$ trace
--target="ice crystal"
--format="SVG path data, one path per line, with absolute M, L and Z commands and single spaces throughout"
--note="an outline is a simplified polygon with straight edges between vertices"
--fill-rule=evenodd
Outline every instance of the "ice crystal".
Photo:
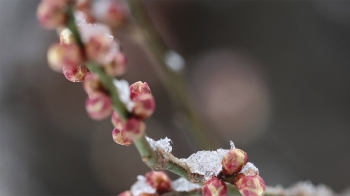
M 172 187 L 175 191 L 182 192 L 188 192 L 192 191 L 196 189 L 200 189 L 201 187 L 200 185 L 196 184 L 194 184 L 181 177 L 181 178 L 178 179 L 172 182 Z
M 130 191 L 131 191 L 133 196 L 138 196 L 142 193 L 154 194 L 157 191 L 146 182 L 146 178 L 144 176 L 140 175 L 136 177 L 138 181 L 132 185 Z
M 231 148 L 229 149 L 234 149 L 235 147 L 234 142 L 230 140 L 230 146 Z
M 246 176 L 254 176 L 259 174 L 259 171 L 257 167 L 255 167 L 255 165 L 253 163 L 249 162 L 245 164 L 240 173 L 242 173 Z
M 186 159 L 180 159 L 180 160 L 185 162 L 189 166 L 192 173 L 196 173 L 204 175 L 205 179 L 209 179 L 210 177 L 218 175 L 222 168 L 221 162 L 223 158 L 227 153 L 230 150 L 221 149 L 219 149 L 215 151 L 200 151 L 192 155 Z
M 120 100 L 125 104 L 125 106 L 129 112 L 131 112 L 134 106 L 134 102 L 130 99 L 130 92 L 129 83 L 125 80 L 120 80 L 114 79 L 113 82 L 117 89 Z
M 146 138 L 148 142 L 154 151 L 155 150 L 158 148 L 163 149 L 165 152 L 170 153 L 172 151 L 172 147 L 170 143 L 171 143 L 171 139 L 170 139 L 166 137 L 163 139 L 161 139 L 157 141 L 153 140 L 152 138 L 146 137 Z

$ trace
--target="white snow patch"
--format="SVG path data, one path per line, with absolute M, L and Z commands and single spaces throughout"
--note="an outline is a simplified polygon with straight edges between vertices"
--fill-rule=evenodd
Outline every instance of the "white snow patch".
M 167 65 L 171 70 L 176 71 L 180 71 L 184 68 L 185 64 L 185 60 L 184 59 L 181 55 L 174 51 L 170 50 L 165 55 L 165 60 Z
M 227 153 L 229 150 L 222 149 L 218 149 L 215 151 L 199 151 L 186 159 L 181 159 L 179 160 L 183 161 L 188 164 L 192 173 L 196 173 L 204 175 L 205 179 L 209 179 L 210 177 L 218 175 L 222 168 L 221 162 L 223 158 Z
M 148 142 L 154 151 L 155 150 L 158 148 L 163 149 L 165 152 L 170 153 L 172 150 L 171 141 L 172 140 L 166 137 L 163 139 L 161 139 L 157 141 L 153 140 L 152 138 L 146 137 L 146 138 Z
M 130 99 L 130 92 L 129 83 L 125 80 L 120 80 L 114 79 L 113 82 L 117 89 L 120 100 L 125 104 L 125 106 L 129 112 L 131 112 L 134 106 L 134 102 Z
M 132 185 L 130 190 L 133 196 L 138 196 L 142 193 L 145 193 L 152 194 L 156 193 L 156 190 L 152 187 L 146 182 L 146 178 L 144 176 L 140 175 L 136 177 L 138 181 Z
M 259 174 L 259 170 L 258 169 L 253 163 L 249 162 L 245 164 L 240 173 L 242 173 L 246 176 L 254 176 Z
M 99 34 L 104 34 L 109 38 L 112 40 L 113 40 L 113 38 L 112 33 L 110 29 L 107 25 L 95 23 L 94 24 L 90 23 L 88 23 L 84 20 L 79 23 L 78 24 L 79 31 L 83 42 L 86 43 L 89 41 L 92 36 Z
M 187 192 L 192 191 L 196 189 L 200 189 L 201 187 L 200 185 L 196 184 L 194 184 L 185 179 L 181 177 L 181 178 L 178 179 L 172 182 L 172 186 L 173 190 L 180 192 Z

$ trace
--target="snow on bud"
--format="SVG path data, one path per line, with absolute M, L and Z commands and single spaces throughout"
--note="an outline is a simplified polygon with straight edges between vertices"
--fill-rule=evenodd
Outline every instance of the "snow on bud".
M 121 52 L 116 52 L 118 53 L 114 54 L 112 58 L 113 58 L 111 62 L 104 65 L 104 69 L 107 74 L 112 77 L 119 76 L 125 73 L 126 69 L 126 65 L 127 61 L 126 56 Z
M 152 172 L 148 172 L 145 176 L 146 178 L 146 182 L 154 188 L 157 192 L 157 193 L 161 194 L 169 192 L 172 190 L 171 181 L 171 180 L 165 172 L 150 171 Z
M 225 175 L 232 175 L 236 172 L 239 172 L 246 163 L 247 163 L 248 159 L 248 155 L 242 150 L 235 148 L 233 148 L 224 156 L 221 163 L 222 163 L 222 170 Z
M 59 43 L 54 43 L 56 44 L 51 45 L 48 51 L 48 62 L 50 67 L 54 70 L 58 72 L 62 71 L 63 67 L 74 67 L 80 64 L 82 60 L 82 55 L 79 47 L 75 44 L 68 44 L 70 45 L 64 44 L 60 45 Z
M 88 98 L 86 101 L 86 108 L 87 112 L 92 119 L 97 120 L 101 120 L 107 117 L 111 114 L 112 110 L 112 102 L 110 97 L 103 94 L 98 94 L 100 95 L 92 98 Z
M 102 1 L 95 1 L 93 8 L 94 13 L 98 19 L 99 20 L 105 23 L 106 23 L 112 27 L 117 27 L 126 22 L 127 18 L 126 16 L 128 11 L 126 5 L 124 5 L 122 1 L 112 0 L 106 0 Z
M 129 191 L 125 191 L 121 193 L 117 196 L 133 196 L 131 192 Z
M 65 30 L 61 31 L 60 36 L 60 43 L 63 44 L 70 44 L 75 42 L 74 37 L 70 30 L 67 28 L 68 29 L 63 29 Z
M 67 19 L 66 16 L 66 5 L 67 1 L 55 0 L 44 0 L 38 5 L 37 12 L 37 18 L 40 23 L 43 27 L 48 29 L 52 29 L 64 26 Z
M 85 76 L 84 80 L 83 87 L 85 91 L 91 99 L 92 98 L 98 96 L 101 94 L 105 94 L 105 89 L 104 89 L 102 84 L 100 80 L 98 75 L 96 74 L 91 73 L 87 73 Z
M 227 194 L 227 187 L 225 183 L 216 177 L 212 177 L 212 178 L 203 184 L 203 188 L 202 193 L 203 196 L 226 196 Z
M 240 193 L 244 196 L 260 196 L 264 195 L 266 188 L 265 182 L 264 181 L 259 175 L 251 176 L 246 176 L 240 172 L 235 179 L 235 185 L 238 189 Z
M 80 82 L 84 81 L 84 77 L 89 71 L 85 65 L 81 65 L 74 67 L 64 66 L 63 69 L 63 73 L 67 80 L 71 81 L 72 82 Z
M 125 134 L 126 138 L 130 139 L 131 140 L 135 140 L 140 138 L 145 134 L 145 130 L 146 128 L 145 123 L 140 120 L 139 120 L 135 118 L 131 118 L 126 122 L 125 127 Z
M 113 40 L 113 38 L 105 34 L 101 34 L 98 34 L 91 36 L 87 43 L 85 44 L 85 48 L 87 56 L 89 59 L 94 60 L 100 63 L 105 64 L 107 61 L 108 63 L 108 58 L 106 58 L 110 52 Z
M 153 97 L 152 94 L 144 94 L 139 96 L 138 96 L 133 100 L 135 104 L 133 108 L 132 113 L 141 118 L 141 119 L 145 119 L 151 116 L 153 113 L 155 109 L 155 102 Z
M 137 81 L 139 82 L 134 83 L 131 85 L 130 86 L 130 96 L 131 100 L 133 100 L 137 97 L 143 94 L 151 94 L 151 91 L 147 83 L 145 82 Z
M 123 129 L 119 129 L 117 126 L 112 132 L 112 136 L 114 141 L 118 144 L 128 146 L 132 144 L 133 142 L 129 139 L 125 137 L 125 131 Z

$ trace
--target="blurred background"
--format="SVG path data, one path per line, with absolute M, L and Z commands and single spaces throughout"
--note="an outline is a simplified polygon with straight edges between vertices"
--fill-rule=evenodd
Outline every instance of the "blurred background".
M 234 141 L 237 147 L 245 150 L 249 155 L 250 161 L 257 166 L 267 185 L 274 186 L 280 184 L 287 187 L 301 180 L 309 180 L 316 184 L 324 183 L 337 192 L 343 192 L 350 184 L 350 1 L 216 1 L 193 0 L 187 1 L 159 1 L 146 1 L 146 6 L 166 43 L 185 58 L 187 63 L 185 69 L 189 89 L 194 99 L 195 107 L 221 148 L 229 148 L 229 140 Z M 55 73 L 47 66 L 46 53 L 50 44 L 58 40 L 56 32 L 43 30 L 36 20 L 36 10 L 39 0 L 0 0 L 0 195 L 115 195 L 130 188 L 137 176 L 150 170 L 142 162 L 134 146 L 126 147 L 115 144 L 111 136 L 112 126 L 109 120 L 93 121 L 86 114 L 84 105 L 86 96 L 80 83 L 71 83 L 60 74 Z M 152 118 L 147 121 L 148 135 L 155 139 L 170 137 L 173 142 L 173 154 L 179 157 L 188 157 L 196 149 L 186 137 L 186 131 L 176 124 L 176 108 L 171 106 L 170 98 L 144 52 L 127 34 L 121 34 L 119 39 L 129 61 L 127 74 L 123 77 L 131 83 L 141 80 L 149 84 L 156 99 L 157 109 Z M 178 178 L 171 174 L 172 179 Z

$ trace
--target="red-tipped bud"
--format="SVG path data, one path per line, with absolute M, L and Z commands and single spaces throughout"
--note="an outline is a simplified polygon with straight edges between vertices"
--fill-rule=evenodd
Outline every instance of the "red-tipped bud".
M 87 57 L 92 60 L 94 60 L 98 62 L 103 64 L 106 63 L 107 58 L 110 51 L 113 40 L 112 38 L 105 34 L 101 33 L 102 34 L 98 34 L 91 36 L 85 46 Z
M 156 189 L 157 193 L 161 194 L 169 192 L 172 190 L 171 181 L 171 180 L 165 172 L 150 171 L 152 172 L 148 172 L 145 176 L 146 178 L 146 182 L 155 189 Z
M 112 62 L 109 63 L 104 66 L 104 69 L 107 74 L 112 77 L 119 76 L 125 73 L 126 69 L 126 65 L 127 61 L 126 57 L 124 54 L 124 53 L 119 52 L 114 55 Z
M 226 196 L 227 194 L 227 187 L 225 183 L 216 177 L 212 177 L 212 178 L 203 184 L 203 188 L 202 193 L 203 196 Z
M 260 196 L 264 195 L 266 188 L 265 182 L 264 181 L 259 175 L 251 176 L 244 176 L 246 175 L 239 173 L 235 179 L 235 185 L 243 196 Z
M 145 119 L 151 116 L 153 113 L 155 109 L 155 102 L 153 97 L 152 94 L 144 94 L 137 97 L 133 100 L 135 104 L 133 108 L 132 113 L 141 118 L 141 119 Z
M 125 137 L 125 131 L 116 127 L 112 132 L 112 136 L 114 141 L 118 144 L 128 146 L 132 144 L 133 142 L 129 139 Z
M 68 44 L 75 43 L 74 37 L 70 30 L 69 29 L 65 29 L 61 31 L 60 36 L 60 43 L 63 44 Z
M 242 168 L 247 162 L 248 160 L 248 156 L 244 151 L 239 149 L 233 148 L 223 157 L 222 162 L 222 170 L 225 175 L 232 175 L 236 172 L 239 172 Z
M 125 191 L 121 193 L 117 196 L 133 196 L 131 192 L 129 191 Z
M 84 81 L 84 77 L 89 71 L 85 65 L 80 65 L 76 67 L 63 67 L 63 73 L 66 78 L 67 79 L 72 82 L 80 82 Z
M 66 1 L 55 0 L 51 1 L 46 0 L 41 2 L 38 6 L 37 11 L 37 18 L 40 23 L 43 27 L 48 29 L 52 29 L 64 26 L 65 23 L 67 18 L 66 17 L 66 5 Z
M 131 100 L 133 100 L 137 97 L 143 94 L 151 94 L 151 91 L 147 83 L 145 82 L 137 81 L 139 82 L 134 83 L 131 85 L 130 86 L 130 96 Z
M 90 73 L 87 73 L 84 78 L 84 81 L 83 86 L 85 91 L 91 99 L 92 98 L 98 96 L 101 94 L 104 94 L 105 91 L 101 82 L 98 75 Z
M 101 120 L 107 117 L 111 114 L 112 110 L 112 102 L 110 97 L 103 94 L 100 94 L 100 95 L 93 98 L 88 98 L 86 101 L 86 108 L 87 112 L 92 119 L 97 120 Z
M 54 70 L 60 72 L 62 71 L 63 67 L 75 67 L 81 63 L 82 59 L 82 55 L 79 47 L 75 44 L 68 44 L 70 45 L 65 44 L 61 45 L 57 43 L 52 45 L 51 45 L 48 51 L 48 62 L 50 67 Z
M 125 134 L 126 138 L 130 139 L 131 140 L 139 139 L 141 137 L 145 134 L 145 130 L 146 128 L 145 123 L 140 120 L 139 120 L 135 118 L 131 118 L 126 122 L 125 127 Z

